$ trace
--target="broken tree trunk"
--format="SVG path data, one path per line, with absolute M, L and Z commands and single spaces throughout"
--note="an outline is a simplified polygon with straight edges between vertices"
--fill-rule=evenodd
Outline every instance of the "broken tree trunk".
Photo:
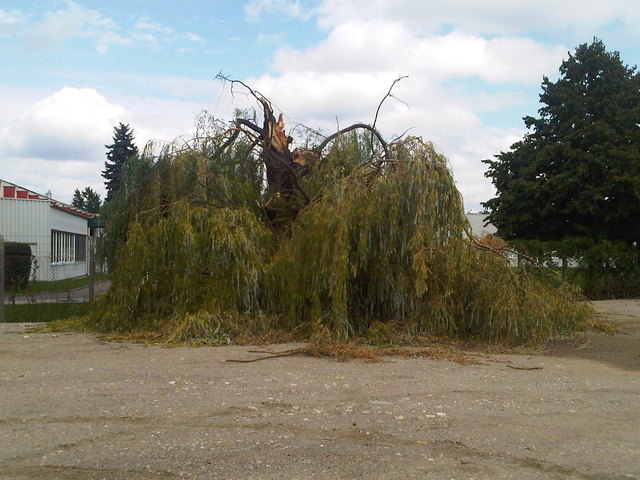
M 321 161 L 323 150 L 332 142 L 341 136 L 356 129 L 368 130 L 379 143 L 382 148 L 382 156 L 378 160 L 379 168 L 388 157 L 388 145 L 374 126 L 360 123 L 349 126 L 327 137 L 314 149 L 290 148 L 293 140 L 286 132 L 282 113 L 276 118 L 270 101 L 241 81 L 228 79 L 219 75 L 222 80 L 245 87 L 261 106 L 264 119 L 262 128 L 247 119 L 237 119 L 235 130 L 230 138 L 222 145 L 221 150 L 232 144 L 240 131 L 253 138 L 254 144 L 259 147 L 259 156 L 266 170 L 267 193 L 261 205 L 273 228 L 296 217 L 299 212 L 313 200 L 301 185 L 300 179 L 311 172 L 316 164 Z

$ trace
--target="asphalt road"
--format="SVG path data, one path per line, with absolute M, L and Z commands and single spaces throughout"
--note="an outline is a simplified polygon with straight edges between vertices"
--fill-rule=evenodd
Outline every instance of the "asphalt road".
M 346 362 L 306 357 L 282 357 L 250 363 L 228 363 L 224 359 L 253 358 L 250 347 L 167 348 L 126 343 L 106 343 L 84 334 L 24 333 L 17 325 L 0 325 L 0 480 L 69 479 L 437 479 L 576 479 L 595 480 L 640 478 L 640 300 L 596 303 L 612 320 L 625 328 L 627 334 L 589 336 L 578 341 L 555 341 L 544 355 L 490 355 L 471 365 L 425 359 L 390 358 L 380 363 Z M 272 350 L 287 349 L 291 345 L 277 345 Z

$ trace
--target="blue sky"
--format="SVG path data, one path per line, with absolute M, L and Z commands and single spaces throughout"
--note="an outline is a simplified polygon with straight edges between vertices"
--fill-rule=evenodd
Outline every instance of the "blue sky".
M 55 198 L 69 202 L 74 189 L 89 186 L 103 193 L 100 171 L 104 168 L 105 144 L 110 143 L 113 126 L 121 121 L 132 125 L 139 146 L 152 139 L 169 141 L 191 133 L 196 115 L 204 109 L 227 120 L 235 109 L 251 106 L 245 95 L 234 95 L 214 78 L 219 71 L 246 82 L 272 100 L 289 124 L 300 123 L 329 132 L 357 121 L 372 122 L 377 105 L 395 78 L 408 75 L 393 91 L 402 102 L 386 101 L 378 124 L 384 136 L 391 138 L 407 129 L 433 142 L 448 158 L 468 209 L 475 209 L 494 194 L 480 161 L 507 148 L 524 134 L 521 116 L 536 114 L 542 76 L 556 77 L 559 65 L 569 51 L 597 36 L 612 50 L 619 50 L 624 63 L 635 65 L 640 61 L 640 3 L 634 0 L 582 1 L 454 0 L 443 2 L 420 0 L 326 0 L 176 1 L 0 0 L 0 178 L 43 192 L 51 190 Z

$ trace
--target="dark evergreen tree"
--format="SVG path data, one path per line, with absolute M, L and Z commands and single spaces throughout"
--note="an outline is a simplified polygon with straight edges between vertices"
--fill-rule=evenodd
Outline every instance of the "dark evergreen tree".
M 79 189 L 75 189 L 71 205 L 72 206 L 79 209 L 85 210 L 85 200 L 82 193 Z
M 105 202 L 109 202 L 119 190 L 122 182 L 124 166 L 128 160 L 138 154 L 138 150 L 134 143 L 133 130 L 128 126 L 121 123 L 114 129 L 113 144 L 104 146 L 107 148 L 107 160 L 105 163 L 105 170 L 101 173 L 105 181 L 105 186 L 107 193 Z
M 84 199 L 85 210 L 90 213 L 99 213 L 101 208 L 102 203 L 99 194 L 90 187 L 87 187 L 83 190 L 82 195 Z
M 99 213 L 102 205 L 100 195 L 90 187 L 86 187 L 82 192 L 78 189 L 75 189 L 73 199 L 71 205 L 76 208 L 78 208 L 90 213 Z
M 490 213 L 488 218 L 498 229 L 499 235 L 506 239 L 535 239 L 545 241 L 556 241 L 571 237 L 585 238 L 592 242 L 605 241 L 622 241 L 629 245 L 640 241 L 640 122 L 640 73 L 622 63 L 618 52 L 608 53 L 602 41 L 595 39 L 592 43 L 580 45 L 560 67 L 560 77 L 555 83 L 544 77 L 542 86 L 540 118 L 524 117 L 529 132 L 508 151 L 495 156 L 496 160 L 485 160 L 489 167 L 485 175 L 493 180 L 498 195 L 484 204 Z

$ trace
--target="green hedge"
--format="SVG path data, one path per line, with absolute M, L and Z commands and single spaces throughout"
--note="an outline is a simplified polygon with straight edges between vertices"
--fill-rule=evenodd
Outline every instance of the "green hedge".
M 14 305 L 10 304 L 5 306 L 5 321 L 8 323 L 48 322 L 60 320 L 64 320 L 70 317 L 86 315 L 89 310 L 89 303 L 51 303 L 47 304 L 34 304 Z
M 26 288 L 28 284 L 32 266 L 32 254 L 31 247 L 28 243 L 10 242 L 4 243 L 5 257 L 5 290 L 16 290 Z
M 565 269 L 566 280 L 580 288 L 589 299 L 593 300 L 617 298 L 640 298 L 640 246 L 619 241 L 611 241 L 607 240 L 595 241 L 585 237 L 583 238 L 568 238 L 555 242 L 544 242 L 533 240 L 523 240 L 511 241 L 510 245 L 517 251 L 535 260 L 540 264 L 550 266 L 552 270 L 561 273 L 562 269 L 558 262 L 562 257 L 571 261 L 573 267 Z M 552 278 L 551 271 L 538 270 L 536 274 Z M 522 265 L 526 267 L 529 262 L 525 260 Z

